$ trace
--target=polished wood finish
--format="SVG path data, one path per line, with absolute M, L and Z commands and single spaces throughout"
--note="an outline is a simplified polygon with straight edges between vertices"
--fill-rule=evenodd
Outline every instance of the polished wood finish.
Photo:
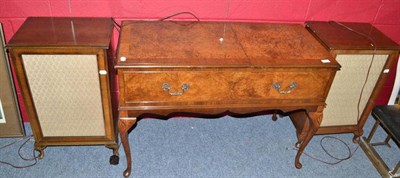
M 364 54 L 375 55 L 388 55 L 388 58 L 383 69 L 391 69 L 392 65 L 398 56 L 399 52 L 400 46 L 387 37 L 381 32 L 371 25 L 367 23 L 356 23 L 334 22 L 320 22 L 316 21 L 314 22 L 306 22 L 306 27 L 316 38 L 323 45 L 329 50 L 333 57 L 343 54 L 349 54 L 360 55 Z M 381 90 L 384 85 L 388 75 L 388 73 L 381 72 L 381 74 L 369 99 L 365 108 L 361 111 L 358 121 L 355 125 L 341 125 L 320 127 L 316 133 L 319 134 L 354 133 L 354 137 L 353 141 L 357 142 L 358 138 L 363 135 L 363 127 L 373 108 Z M 292 120 L 297 129 L 297 132 L 299 136 L 299 140 L 303 140 L 307 132 L 308 132 L 309 124 L 305 116 L 302 116 Z
M 137 120 L 136 118 L 128 118 L 127 111 L 120 111 L 119 117 L 120 115 L 120 117 L 118 121 L 118 126 L 121 137 L 121 142 L 124 143 L 123 146 L 127 160 L 128 164 L 126 169 L 123 174 L 125 176 L 123 177 L 128 177 L 131 173 L 131 156 L 130 145 L 125 143 L 129 143 L 127 136 L 130 128 L 136 124 Z
M 331 50 L 374 50 L 376 45 L 376 50 L 400 50 L 400 46 L 377 29 L 369 23 L 360 23 L 338 22 L 331 21 L 327 22 L 313 21 L 309 21 L 311 22 L 306 22 L 306 26 L 322 43 L 326 47 Z M 375 46 L 371 46 L 371 39 L 372 39 Z M 364 35 L 369 37 L 362 36 Z
M 92 47 L 108 49 L 112 32 L 113 24 L 111 18 L 93 18 L 75 17 L 71 18 L 67 17 L 28 17 L 26 20 L 12 38 L 7 45 L 9 47 L 20 47 L 24 46 L 29 47 L 62 47 L 66 46 L 73 47 Z
M 217 103 L 225 103 L 227 100 L 230 103 L 243 103 L 245 100 L 247 104 L 261 102 L 265 100 L 284 99 L 306 99 L 318 101 L 323 98 L 325 93 L 318 92 L 325 89 L 326 85 L 326 81 L 330 79 L 329 69 L 307 69 L 300 71 L 297 69 L 268 69 L 247 71 L 238 69 L 232 69 L 230 70 L 211 71 L 195 70 L 163 71 L 153 70 L 133 72 L 131 71 L 124 73 L 125 93 L 124 102 L 129 103 L 153 103 L 153 105 L 163 105 L 167 103 L 175 105 L 184 102 L 210 102 L 211 98 Z M 271 87 L 275 82 L 279 82 L 283 87 L 289 86 L 292 81 L 301 84 L 313 83 L 313 87 L 301 86 L 295 89 L 296 91 L 289 95 L 284 96 Z M 168 95 L 164 92 L 157 92 L 166 81 L 170 85 L 172 90 L 180 91 L 180 88 L 183 82 L 191 85 L 188 91 L 180 97 L 176 97 Z M 147 93 L 147 95 L 137 95 L 137 93 Z M 219 86 L 211 88 L 209 86 Z
M 279 110 L 283 112 L 300 112 L 306 115 L 312 126 L 299 146 L 300 147 L 295 159 L 295 166 L 301 169 L 300 157 L 303 151 L 319 127 L 326 97 L 336 72 L 339 68 L 338 64 L 324 48 L 301 25 L 248 23 L 208 22 L 158 22 L 124 21 L 122 26 L 116 67 L 119 80 L 119 110 L 120 114 L 119 127 L 122 142 L 126 151 L 128 168 L 124 171 L 124 176 L 129 176 L 131 171 L 130 149 L 126 131 L 140 119 L 149 114 L 153 116 L 162 118 L 191 113 L 212 115 L 226 112 L 240 114 L 269 110 Z M 322 59 L 330 61 L 323 64 Z M 279 82 L 280 88 L 274 88 Z M 167 82 L 170 88 L 164 87 Z
M 114 125 L 115 120 L 112 115 L 110 91 L 110 81 L 109 74 L 103 75 L 99 75 L 101 102 L 102 102 L 103 118 L 98 118 L 104 120 L 104 128 L 105 132 L 104 136 L 48 136 L 44 135 L 41 127 L 40 118 L 38 118 L 38 113 L 35 107 L 35 102 L 32 96 L 31 91 L 24 64 L 22 55 L 31 55 L 35 54 L 42 55 L 92 55 L 96 56 L 97 64 L 99 70 L 108 71 L 107 58 L 107 50 L 109 46 L 113 24 L 112 19 L 108 18 L 76 18 L 42 17 L 32 17 L 27 19 L 10 41 L 7 46 L 10 52 L 18 80 L 24 102 L 35 139 L 35 149 L 39 151 L 41 159 L 44 153 L 42 149 L 52 145 L 103 145 L 114 150 L 114 155 L 118 155 L 117 132 Z M 49 88 L 55 86 L 45 86 Z
M 313 67 L 338 67 L 335 61 L 315 40 L 312 36 L 299 25 L 291 24 L 282 25 L 257 23 L 249 24 L 245 23 L 197 22 L 188 22 L 187 24 L 174 22 L 161 23 L 132 21 L 123 21 L 124 28 L 121 32 L 119 46 L 119 57 L 126 57 L 126 61 L 121 62 L 119 58 L 116 68 L 181 68 L 190 67 L 194 68 L 211 67 L 225 68 L 230 67 L 236 68 L 255 67 L 259 68 L 284 67 L 300 67 L 306 65 Z M 321 59 L 329 59 L 333 62 L 325 64 L 321 62 Z M 223 42 L 219 41 L 223 37 Z

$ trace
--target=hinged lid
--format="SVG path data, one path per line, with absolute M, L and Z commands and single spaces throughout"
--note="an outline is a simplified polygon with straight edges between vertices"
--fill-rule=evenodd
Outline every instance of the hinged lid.
M 400 49 L 400 46 L 386 36 L 372 25 L 368 23 L 360 23 L 338 22 L 331 21 L 327 22 L 315 21 L 307 21 L 306 24 L 306 28 L 318 38 L 328 49 L 333 50 L 374 50 L 376 48 L 372 44 L 375 43 L 377 50 L 396 50 Z
M 339 67 L 337 63 L 325 48 L 302 26 L 298 24 L 243 23 L 227 22 L 180 22 L 168 21 L 164 22 L 160 21 L 155 22 L 141 21 L 123 21 L 119 43 L 117 68 L 193 67 L 297 67 L 306 65 L 310 67 L 314 66 L 323 67 Z M 324 63 L 320 61 L 326 59 L 332 62 Z
M 110 42 L 113 26 L 113 22 L 111 18 L 89 18 L 49 17 L 28 17 L 23 24 L 10 40 L 6 47 L 62 47 L 66 46 L 81 47 L 95 47 L 108 48 Z

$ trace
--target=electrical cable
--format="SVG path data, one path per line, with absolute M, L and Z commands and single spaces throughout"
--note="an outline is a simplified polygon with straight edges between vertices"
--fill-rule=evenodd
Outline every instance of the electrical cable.
M 19 140 L 15 140 L 15 141 L 5 145 L 1 147 L 0 146 L 0 150 L 12 145 L 20 141 L 26 139 L 24 138 L 23 138 Z
M 330 136 L 324 136 L 320 141 L 320 145 L 324 152 L 330 157 L 338 161 L 334 162 L 329 162 L 316 157 L 312 155 L 307 153 L 308 152 L 303 152 L 303 154 L 317 161 L 330 165 L 334 165 L 338 164 L 343 161 L 350 159 L 355 153 L 358 150 L 359 146 L 357 146 L 353 152 L 351 150 L 348 144 L 342 140 L 336 137 Z M 348 155 L 346 157 L 342 158 L 336 157 L 331 154 L 323 145 L 323 140 L 327 139 L 325 138 L 329 138 L 333 139 L 338 140 L 345 145 L 348 151 Z M 298 148 L 294 148 L 292 149 L 298 151 Z
M 171 15 L 169 15 L 167 16 L 153 21 L 163 21 L 179 15 L 184 14 L 188 14 L 192 16 L 199 22 L 200 20 L 196 15 L 191 12 L 185 11 L 181 12 L 175 13 Z M 112 19 L 115 27 L 119 33 L 122 26 L 116 22 L 116 21 L 113 17 Z M 125 26 L 132 24 L 135 24 L 133 23 L 128 23 L 130 24 L 125 24 Z
M 229 15 L 230 7 L 230 0 L 227 0 L 226 9 L 225 19 L 227 20 Z M 225 38 L 226 32 L 226 23 L 224 23 L 223 34 L 221 38 L 219 39 L 222 44 L 224 39 Z
M 68 0 L 68 4 L 69 12 L 70 17 L 72 17 L 72 11 L 71 0 Z
M 200 21 L 200 20 L 196 15 L 191 12 L 187 11 L 182 11 L 184 12 L 180 12 L 167 16 L 160 19 L 157 21 L 163 21 L 169 19 L 178 15 L 184 14 L 188 14 L 192 16 L 198 21 Z
M 112 18 L 112 19 L 114 26 L 119 33 L 121 28 L 121 25 L 118 24 L 114 18 Z
M 21 151 L 22 149 L 31 138 L 33 138 L 33 135 L 29 135 L 31 136 L 26 137 L 8 144 L 4 146 L 0 147 L 0 150 L 15 144 L 23 140 L 25 140 L 21 146 L 20 146 L 18 150 L 18 154 L 21 159 L 25 161 L 30 161 L 34 160 L 34 163 L 28 164 L 30 165 L 21 166 L 15 165 L 11 163 L 4 161 L 0 160 L 0 164 L 3 164 L 8 165 L 14 168 L 26 168 L 31 167 L 37 164 L 38 161 L 36 160 L 40 157 L 35 155 L 35 149 L 33 149 L 33 157 L 31 158 L 26 158 L 22 156 Z
M 365 87 L 367 83 L 370 76 L 371 69 L 374 62 L 376 52 L 377 48 L 376 43 L 373 38 L 366 34 L 362 33 L 347 26 L 342 23 L 335 21 L 333 21 L 333 22 L 342 27 L 365 38 L 370 41 L 370 45 L 373 47 L 373 51 L 371 60 L 369 65 L 368 68 L 365 80 L 361 89 L 360 94 L 358 101 L 357 108 L 357 121 L 359 120 L 360 116 L 360 106 L 362 98 L 364 93 Z M 330 22 L 332 22 L 331 20 Z

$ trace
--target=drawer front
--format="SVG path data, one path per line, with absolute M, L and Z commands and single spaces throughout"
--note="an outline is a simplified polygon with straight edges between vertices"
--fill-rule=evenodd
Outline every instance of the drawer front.
M 308 70 L 275 70 L 243 71 L 135 71 L 125 70 L 119 71 L 120 75 L 120 91 L 123 98 L 123 102 L 127 105 L 138 103 L 158 103 L 191 102 L 195 104 L 203 102 L 228 103 L 241 103 L 247 101 L 257 101 L 279 99 L 297 99 L 302 100 L 306 99 L 319 100 L 324 100 L 326 88 L 331 75 L 331 71 L 322 69 Z

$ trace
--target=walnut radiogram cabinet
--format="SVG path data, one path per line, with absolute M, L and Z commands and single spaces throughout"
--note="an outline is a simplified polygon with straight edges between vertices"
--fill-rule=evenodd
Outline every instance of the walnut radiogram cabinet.
M 168 117 L 176 115 L 184 115 L 188 113 L 201 114 L 217 114 L 226 112 L 242 114 L 268 110 L 277 110 L 287 113 L 301 113 L 306 115 L 311 127 L 303 140 L 298 143 L 299 148 L 295 160 L 295 166 L 301 169 L 300 156 L 320 125 L 327 95 L 336 72 L 341 67 L 322 45 L 301 25 L 289 24 L 242 23 L 214 22 L 159 22 L 123 21 L 120 37 L 116 65 L 119 81 L 119 118 L 118 125 L 127 159 L 127 168 L 124 172 L 124 176 L 129 176 L 131 172 L 131 152 L 127 137 L 128 131 L 139 119 L 149 115 L 156 117 Z
M 113 22 L 111 18 L 75 18 L 53 17 L 29 17 L 23 24 L 9 42 L 7 47 L 11 54 L 22 95 L 35 140 L 34 146 L 40 153 L 40 158 L 44 156 L 43 149 L 48 146 L 55 145 L 103 145 L 113 149 L 113 155 L 110 159 L 110 164 L 118 164 L 118 151 L 116 125 L 112 112 L 110 92 L 110 81 L 107 54 L 112 34 Z

